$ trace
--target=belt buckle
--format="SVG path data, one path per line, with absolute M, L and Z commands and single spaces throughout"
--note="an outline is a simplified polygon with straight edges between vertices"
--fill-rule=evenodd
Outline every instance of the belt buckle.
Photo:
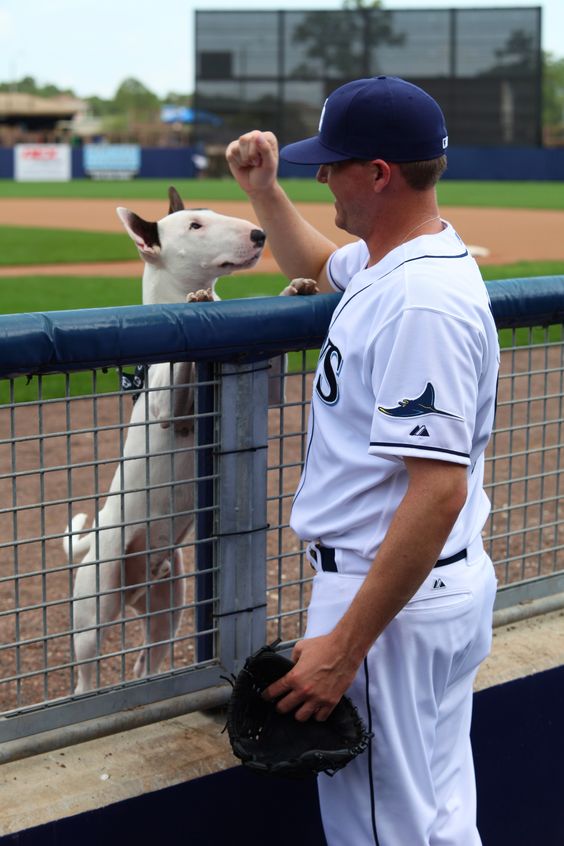
M 307 560 L 309 561 L 311 567 L 317 572 L 322 570 L 321 552 L 319 548 L 319 541 L 311 541 L 306 547 L 305 551 Z

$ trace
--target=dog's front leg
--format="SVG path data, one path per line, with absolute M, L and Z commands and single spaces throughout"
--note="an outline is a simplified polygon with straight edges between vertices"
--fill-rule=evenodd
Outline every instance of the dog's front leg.
M 193 428 L 193 420 L 187 420 L 193 413 L 194 365 L 190 362 L 181 362 L 176 364 L 163 363 L 151 367 L 149 388 L 150 392 L 148 402 L 150 421 L 159 422 L 162 428 L 168 428 L 172 423 L 177 431 L 183 431 Z

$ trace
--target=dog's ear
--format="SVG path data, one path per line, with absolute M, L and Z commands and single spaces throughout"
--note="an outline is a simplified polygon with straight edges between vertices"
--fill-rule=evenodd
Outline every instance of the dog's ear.
M 178 211 L 184 210 L 185 208 L 183 201 L 178 193 L 174 187 L 170 186 L 168 191 L 169 203 L 169 210 L 168 214 L 172 214 Z
M 126 230 L 129 235 L 135 243 L 143 258 L 150 260 L 155 258 L 159 255 L 161 248 L 157 223 L 146 221 L 128 209 L 119 206 L 116 210 Z

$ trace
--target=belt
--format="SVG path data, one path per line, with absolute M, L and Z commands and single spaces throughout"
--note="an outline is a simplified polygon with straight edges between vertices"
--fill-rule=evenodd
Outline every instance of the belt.
M 319 560 L 321 564 L 321 569 L 326 572 L 338 572 L 335 560 L 335 549 L 323 546 L 320 544 L 315 544 L 315 547 L 319 554 Z M 435 563 L 434 568 L 445 566 L 463 559 L 467 557 L 467 549 L 463 549 L 457 553 L 445 558 L 440 559 Z

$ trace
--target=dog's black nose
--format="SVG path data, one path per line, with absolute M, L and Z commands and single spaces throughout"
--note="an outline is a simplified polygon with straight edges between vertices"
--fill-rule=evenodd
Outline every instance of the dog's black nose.
M 251 241 L 258 246 L 262 247 L 266 240 L 266 235 L 262 230 L 258 229 L 253 229 L 250 234 Z

